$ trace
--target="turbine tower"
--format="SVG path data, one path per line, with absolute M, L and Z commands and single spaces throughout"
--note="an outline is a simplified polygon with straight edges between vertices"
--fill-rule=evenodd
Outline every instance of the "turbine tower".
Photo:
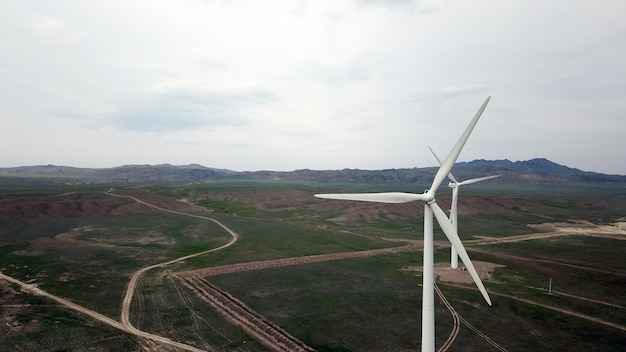
M 491 300 L 458 235 L 444 211 L 440 208 L 435 199 L 435 193 L 452 168 L 469 136 L 490 100 L 488 96 L 437 172 L 430 189 L 421 194 L 397 192 L 377 193 L 333 194 L 315 194 L 317 198 L 390 203 L 403 203 L 415 201 L 424 201 L 424 234 L 423 267 L 422 329 L 421 352 L 435 352 L 434 293 L 434 260 L 433 237 L 433 214 L 444 233 L 462 260 L 487 303 L 491 306 Z
M 478 178 L 470 179 L 460 182 L 458 182 L 451 172 L 447 174 L 450 180 L 449 187 L 453 188 L 452 189 L 452 198 L 450 214 L 450 220 L 455 230 L 458 234 L 458 221 L 457 212 L 458 194 L 460 186 L 472 184 L 486 180 L 498 177 L 501 175 L 495 175 Z M 451 245 L 451 268 L 458 269 L 458 255 L 456 249 Z M 433 150 L 433 149 L 429 147 L 430 151 L 439 163 L 441 166 L 441 160 L 437 156 Z

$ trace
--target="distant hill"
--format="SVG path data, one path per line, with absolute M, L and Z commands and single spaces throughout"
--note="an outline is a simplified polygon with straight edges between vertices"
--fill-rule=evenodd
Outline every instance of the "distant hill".
M 178 166 L 167 164 L 159 165 L 128 165 L 105 169 L 97 169 L 93 175 L 109 182 L 159 182 L 182 181 L 195 181 L 224 178 L 237 173 L 229 170 L 209 168 L 196 164 Z
M 567 183 L 581 183 L 626 184 L 626 176 L 618 175 L 608 175 L 600 173 L 583 171 L 558 164 L 543 158 L 538 158 L 527 161 L 493 160 L 476 160 L 469 162 L 462 162 L 455 164 L 452 172 L 459 181 L 472 178 L 494 175 L 501 176 L 488 182 L 497 184 L 512 183 L 523 185 L 547 185 Z M 430 185 L 438 167 L 373 170 L 348 169 L 319 171 L 306 169 L 289 172 L 262 171 L 247 173 L 241 173 L 237 177 L 265 179 L 283 179 L 306 180 L 328 182 L 354 182 L 400 184 L 417 184 Z
M 126 183 L 136 183 L 159 182 L 197 181 L 226 178 L 238 173 L 230 170 L 209 168 L 196 164 L 178 166 L 166 164 L 158 165 L 127 165 L 110 168 L 78 168 L 65 166 L 45 165 L 8 168 L 0 168 L 0 184 L 15 183 L 41 183 L 48 184 L 63 183 L 67 184 Z
M 626 183 L 626 176 L 620 175 L 609 175 L 601 173 L 584 171 L 558 164 L 544 158 L 536 158 L 530 160 L 513 162 L 509 160 L 498 160 L 494 161 L 480 160 L 476 160 L 469 162 L 457 163 L 453 170 L 455 174 L 465 175 L 465 178 L 478 177 L 493 174 L 498 174 L 502 176 L 489 182 L 514 182 L 522 184 L 554 184 L 578 182 L 583 183 L 591 182 L 594 183 Z
M 271 171 L 239 172 L 223 169 L 211 168 L 196 164 L 180 165 L 160 164 L 162 165 L 127 165 L 110 168 L 80 168 L 65 166 L 45 165 L 8 168 L 0 168 L 0 184 L 62 184 L 131 183 L 166 182 L 193 182 L 224 179 L 289 180 L 327 182 L 346 182 L 392 184 L 418 184 L 429 185 L 438 167 L 373 170 L 345 169 L 339 170 L 314 170 L 304 169 L 287 172 Z M 583 171 L 558 164 L 543 158 L 524 161 L 494 160 L 477 160 L 457 163 L 452 170 L 458 180 L 498 174 L 502 177 L 489 181 L 490 183 L 528 185 L 552 185 L 569 183 L 626 184 L 626 176 Z

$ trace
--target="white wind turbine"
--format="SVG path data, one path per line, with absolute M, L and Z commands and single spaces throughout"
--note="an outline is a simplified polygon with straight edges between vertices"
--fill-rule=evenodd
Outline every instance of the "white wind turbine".
M 498 177 L 501 175 L 495 175 L 478 178 L 470 179 L 460 182 L 458 182 L 451 172 L 447 174 L 450 180 L 449 187 L 453 188 L 452 189 L 452 198 L 450 214 L 450 220 L 455 230 L 458 234 L 458 219 L 457 214 L 458 194 L 460 186 L 472 184 L 480 182 L 486 180 Z M 456 269 L 458 268 L 458 255 L 456 249 L 451 245 L 451 268 Z M 441 165 L 441 160 L 437 156 L 433 150 L 430 146 L 429 148 L 431 152 L 439 163 Z
M 317 198 L 363 201 L 387 203 L 403 203 L 415 201 L 424 201 L 424 238 L 423 261 L 423 278 L 422 329 L 421 352 L 435 352 L 434 293 L 434 265 L 433 232 L 433 213 L 445 235 L 457 251 L 462 260 L 487 303 L 491 306 L 491 300 L 466 251 L 457 233 L 446 214 L 435 201 L 435 195 L 436 191 L 452 168 L 469 136 L 491 98 L 489 96 L 482 105 L 441 166 L 436 174 L 430 189 L 421 194 L 396 192 L 378 193 L 334 194 L 315 194 Z

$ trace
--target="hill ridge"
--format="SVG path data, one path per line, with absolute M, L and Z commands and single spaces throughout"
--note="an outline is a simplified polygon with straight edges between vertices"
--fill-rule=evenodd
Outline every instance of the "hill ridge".
M 55 183 L 125 183 L 170 182 L 186 181 L 191 182 L 224 179 L 279 180 L 294 180 L 328 182 L 349 182 L 403 184 L 428 184 L 437 170 L 436 166 L 392 169 L 370 170 L 344 168 L 340 170 L 323 170 L 301 169 L 290 171 L 237 171 L 208 167 L 199 164 L 175 165 L 166 163 L 157 165 L 143 164 L 124 165 L 108 168 L 82 168 L 70 166 L 47 165 L 24 166 L 8 168 L 0 168 L 0 184 L 23 183 L 27 179 L 31 182 L 48 184 Z M 611 175 L 572 168 L 553 162 L 545 158 L 535 158 L 523 161 L 477 159 L 472 161 L 456 163 L 452 171 L 459 180 L 496 174 L 502 176 L 489 182 L 499 183 L 538 184 L 581 183 L 626 183 L 626 176 L 618 175 Z

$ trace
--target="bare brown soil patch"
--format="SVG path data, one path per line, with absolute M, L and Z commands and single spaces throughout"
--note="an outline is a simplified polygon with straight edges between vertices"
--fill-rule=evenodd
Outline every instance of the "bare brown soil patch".
M 122 206 L 128 202 L 121 199 L 108 198 L 96 199 L 83 199 L 79 194 L 69 193 L 70 194 L 56 195 L 4 195 L 0 196 L 0 220 L 14 220 L 20 218 L 27 218 L 38 219 L 68 217 L 82 216 L 106 213 L 113 208 Z
M 541 232 L 521 235 L 502 237 L 496 237 L 474 236 L 479 239 L 473 240 L 465 241 L 466 245 L 487 245 L 500 243 L 517 242 L 529 240 L 544 239 L 566 236 L 574 236 L 578 235 L 613 239 L 620 240 L 626 240 L 626 222 L 620 222 L 609 224 L 595 224 L 585 220 L 571 220 L 568 222 L 560 222 L 536 224 L 530 224 L 528 226 Z
M 434 269 L 435 276 L 439 281 L 454 283 L 474 283 L 468 271 L 461 265 L 456 269 L 451 268 L 449 263 L 436 263 Z M 494 263 L 478 261 L 472 261 L 482 281 L 490 279 L 490 274 L 497 268 L 505 267 L 506 266 Z M 420 272 L 424 271 L 422 266 L 412 266 L 402 269 L 403 270 Z
M 66 193 L 57 195 L 0 195 L 0 221 L 14 221 L 18 219 L 40 219 L 87 216 L 109 213 L 119 215 L 148 213 L 156 211 L 145 204 L 138 203 L 129 198 L 121 197 L 93 195 L 73 193 Z M 159 207 L 175 211 L 194 213 L 205 209 L 186 202 L 179 201 L 140 189 L 116 190 L 114 194 L 132 196 Z
M 242 190 L 230 191 L 221 189 L 209 191 L 190 200 L 191 202 L 209 199 L 250 205 L 260 210 L 272 211 L 274 209 L 287 212 L 299 212 L 309 214 L 324 213 L 335 211 L 340 215 L 327 220 L 340 224 L 347 223 L 363 223 L 380 221 L 399 222 L 404 222 L 408 224 L 420 223 L 423 218 L 423 205 L 418 202 L 399 204 L 389 204 L 347 201 L 331 201 L 317 200 L 314 196 L 315 191 L 279 189 L 275 190 Z M 476 213 L 499 214 L 508 214 L 512 211 L 519 213 L 548 214 L 549 207 L 540 203 L 518 198 L 495 197 L 468 195 L 459 198 L 459 215 L 464 215 Z M 450 209 L 451 196 L 446 192 L 442 192 L 437 199 L 439 205 L 444 209 Z
M 626 222 L 618 222 L 610 224 L 595 224 L 585 220 L 572 220 L 569 222 L 545 223 L 541 224 L 529 225 L 529 227 L 539 230 L 543 233 L 552 234 L 575 235 L 582 235 L 609 238 L 620 240 L 626 240 Z

